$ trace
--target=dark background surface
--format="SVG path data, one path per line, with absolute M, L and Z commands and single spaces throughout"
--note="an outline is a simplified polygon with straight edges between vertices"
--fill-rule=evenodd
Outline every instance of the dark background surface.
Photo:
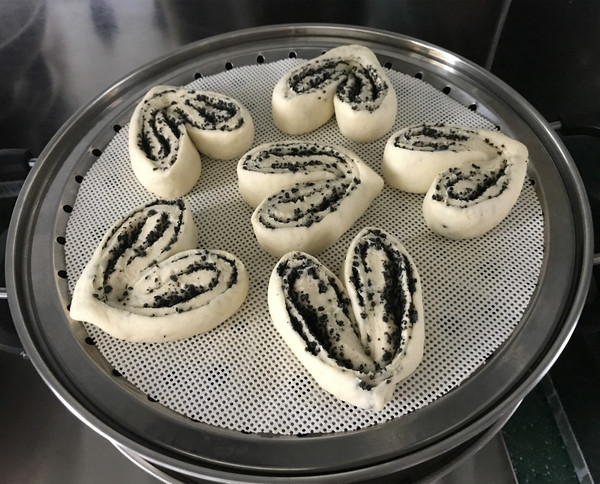
M 313 22 L 356 25 L 382 29 L 418 38 L 449 50 L 491 71 L 521 94 L 553 125 L 600 125 L 600 1 L 468 0 L 247 0 L 0 0 L 0 148 L 26 148 L 36 157 L 70 116 L 128 73 L 190 42 L 235 30 L 273 24 Z M 70 477 L 69 482 L 97 482 L 100 477 L 117 483 L 131 478 L 141 482 L 141 475 L 103 467 L 104 463 L 124 460 L 113 448 L 102 448 L 68 412 L 55 400 L 27 362 L 14 355 L 3 355 L 0 361 L 3 388 L 0 403 L 2 416 L 0 474 L 8 468 L 20 482 L 53 482 L 51 476 Z M 593 286 L 588 306 L 573 338 L 551 375 L 593 473 L 600 481 L 598 389 L 600 363 L 599 308 L 598 297 Z M 544 402 L 552 401 L 554 387 L 547 381 L 544 388 L 539 387 L 507 427 L 506 435 L 512 449 L 530 445 L 530 450 L 516 450 L 512 461 L 527 460 L 516 467 L 522 482 L 576 482 L 583 474 L 576 476 L 571 464 L 579 465 L 564 447 L 562 437 L 557 435 L 550 410 Z M 599 192 L 600 178 L 595 148 L 585 148 L 582 157 L 590 158 L 580 170 L 591 194 Z M 85 458 L 70 470 L 59 457 L 62 448 L 78 449 L 76 456 Z M 0 230 L 7 226 L 14 198 L 0 198 Z M 11 324 L 6 301 L 0 300 L 0 340 Z M 37 415 L 46 409 L 53 421 L 42 420 L 36 436 Z M 533 428 L 532 416 L 541 418 L 546 412 L 550 417 Z M 28 469 L 28 462 L 43 464 L 46 468 Z M 45 445 L 54 438 L 64 440 L 54 447 Z
M 134 69 L 189 42 L 234 30 L 270 24 L 301 22 L 337 23 L 373 27 L 412 36 L 443 47 L 488 69 L 514 88 L 535 106 L 548 121 L 589 119 L 600 112 L 600 1 L 468 0 L 319 0 L 315 1 L 239 0 L 87 0 L 0 0 L 0 104 L 0 148 L 27 148 L 37 155 L 74 111 Z

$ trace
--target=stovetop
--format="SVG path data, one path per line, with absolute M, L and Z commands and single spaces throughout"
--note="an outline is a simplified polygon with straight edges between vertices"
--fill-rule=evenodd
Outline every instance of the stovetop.
M 425 3 L 406 1 L 392 7 L 389 2 L 346 0 L 342 9 L 334 2 L 294 2 L 289 10 L 278 8 L 268 0 L 249 2 L 128 1 L 94 0 L 87 2 L 28 0 L 0 0 L 0 63 L 3 67 L 0 94 L 3 109 L 0 115 L 0 148 L 28 148 L 35 157 L 73 112 L 128 72 L 190 41 L 239 28 L 296 21 L 358 24 L 409 34 L 445 47 L 489 68 L 497 49 L 502 57 L 501 27 L 515 25 L 515 32 L 523 32 L 522 21 L 509 15 L 511 11 L 522 12 L 528 2 L 516 2 L 510 11 L 505 0 L 485 2 L 485 6 L 474 10 L 471 2 L 453 2 L 451 9 L 443 0 Z M 594 269 L 588 300 L 575 332 L 550 372 L 525 399 L 498 437 L 438 482 L 600 482 L 600 300 L 600 267 Z M 0 298 L 0 350 L 0 427 L 0 474 L 10 482 L 158 482 L 155 478 L 128 461 L 116 447 L 75 418 L 51 392 L 24 355 L 10 318 L 7 301 Z M 556 122 L 557 131 L 570 135 L 563 138 L 579 169 L 587 189 L 595 226 L 596 253 L 600 253 L 600 143 L 595 131 L 570 130 L 571 124 Z M 20 153 L 0 179 L 0 249 L 4 252 L 5 232 L 15 200 L 13 195 L 27 169 L 27 154 Z M 4 260 L 0 269 L 0 287 L 4 287 Z M 445 22 L 427 23 L 425 19 L 445 18 Z M 515 41 L 514 31 L 507 44 Z M 522 69 L 514 68 L 521 77 Z

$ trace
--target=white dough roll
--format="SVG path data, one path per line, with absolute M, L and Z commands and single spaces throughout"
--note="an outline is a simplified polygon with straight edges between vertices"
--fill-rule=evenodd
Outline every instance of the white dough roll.
M 341 278 L 349 294 L 352 307 L 357 323 L 362 344 L 378 366 L 393 374 L 394 383 L 404 379 L 416 369 L 423 357 L 425 332 L 424 321 L 423 294 L 420 277 L 416 264 L 399 239 L 384 230 L 374 227 L 367 227 L 355 236 L 348 249 L 345 261 L 342 267 Z
M 215 159 L 228 159 L 238 157 L 251 146 L 254 136 L 254 127 L 251 115 L 239 102 L 222 94 L 169 86 L 156 86 L 149 91 L 135 108 L 129 127 L 129 150 L 132 168 L 139 182 L 148 190 L 161 197 L 173 199 L 182 196 L 193 188 L 201 174 L 201 152 Z
M 260 201 L 252 214 L 251 221 L 256 238 L 262 248 L 277 258 L 288 252 L 294 250 L 315 254 L 332 245 L 367 209 L 383 187 L 383 180 L 354 154 L 341 148 L 305 142 L 288 141 L 263 145 L 242 158 L 238 165 L 238 180 L 242 196 L 251 206 Z
M 395 188 L 411 193 L 426 193 L 435 177 L 450 168 L 468 162 L 481 162 L 491 159 L 496 156 L 496 151 L 479 137 L 476 130 L 441 124 L 425 124 L 403 128 L 393 134 L 388 140 L 385 147 L 382 162 L 382 174 L 387 184 Z
M 479 237 L 494 228 L 504 220 L 517 201 L 522 189 L 526 175 L 528 158 L 528 150 L 523 144 L 494 131 L 481 130 L 477 134 L 494 148 L 496 156 L 481 163 L 465 163 L 449 169 L 438 175 L 432 183 L 424 198 L 423 205 L 423 214 L 426 224 L 435 232 L 443 236 L 454 239 L 465 239 Z
M 337 86 L 334 82 L 322 85 L 320 89 L 293 96 L 288 94 L 289 86 L 289 78 L 285 75 L 275 85 L 272 98 L 272 113 L 274 124 L 282 131 L 287 134 L 294 135 L 304 134 L 313 131 L 326 123 L 331 119 L 335 112 L 333 100 Z
M 147 157 L 139 145 L 131 140 L 132 135 L 130 130 L 130 137 L 129 150 L 132 169 L 139 183 L 155 195 L 169 199 L 175 199 L 189 192 L 194 187 L 201 175 L 201 157 L 196 147 L 187 133 L 182 134 L 177 142 L 177 153 L 171 166 L 166 169 L 157 169 L 155 161 Z
M 279 260 L 270 277 L 268 293 L 269 312 L 274 325 L 292 352 L 322 388 L 343 401 L 368 410 L 379 411 L 392 399 L 397 383 L 413 372 L 422 359 L 424 343 L 424 321 L 420 280 L 413 262 L 396 238 L 377 229 L 371 228 L 364 230 L 356 236 L 348 250 L 342 281 L 311 255 L 300 252 L 289 252 Z M 369 291 L 369 302 L 364 298 L 365 290 Z
M 392 89 L 386 97 L 386 102 L 382 103 L 378 109 L 373 111 L 365 109 L 363 110 L 358 110 L 351 104 L 342 100 L 338 97 L 334 97 L 334 105 L 338 127 L 342 135 L 351 140 L 358 142 L 368 142 L 376 140 L 386 134 L 391 128 L 395 121 L 397 113 L 397 104 L 395 91 Z
M 388 132 L 394 124 L 397 111 L 397 100 L 394 88 L 374 53 L 369 49 L 360 45 L 348 45 L 335 48 L 314 59 L 310 60 L 291 70 L 278 81 L 274 88 L 272 96 L 272 110 L 274 123 L 282 131 L 289 134 L 303 134 L 314 130 L 326 123 L 334 114 L 340 130 L 343 135 L 354 141 L 363 142 L 373 141 Z
M 225 252 L 196 248 L 198 240 L 190 209 L 185 201 L 156 201 L 137 208 L 120 220 L 107 232 L 77 281 L 71 302 L 70 313 L 73 319 L 94 324 L 114 337 L 135 342 L 166 342 L 189 337 L 210 330 L 233 314 L 245 300 L 248 288 L 248 276 L 244 265 L 234 256 Z
M 215 124 L 215 129 L 209 129 L 193 126 L 188 126 L 187 131 L 198 151 L 208 156 L 217 160 L 227 160 L 238 157 L 251 147 L 254 139 L 254 127 L 253 120 L 248 110 L 241 104 L 228 98 L 227 103 L 233 103 L 227 106 L 230 111 L 229 116 L 234 116 L 237 121 L 235 127 L 231 129 L 227 129 L 227 125 Z M 203 93 L 217 99 L 224 103 L 223 96 L 218 94 L 204 91 Z
M 321 145 L 309 142 L 300 142 L 294 140 L 266 143 L 254 148 L 242 156 L 237 165 L 238 188 L 243 200 L 255 209 L 263 200 L 284 188 L 288 188 L 298 183 L 316 182 L 344 177 L 344 170 L 348 162 L 340 149 Z

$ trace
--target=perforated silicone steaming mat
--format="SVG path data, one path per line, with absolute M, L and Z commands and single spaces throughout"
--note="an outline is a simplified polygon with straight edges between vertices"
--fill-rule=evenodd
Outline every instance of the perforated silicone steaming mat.
M 322 470 L 330 466 L 370 464 L 413 452 L 425 442 L 438 442 L 452 434 L 470 437 L 488 425 L 513 406 L 549 366 L 568 337 L 580 311 L 581 293 L 586 287 L 589 228 L 577 178 L 565 153 L 537 114 L 508 87 L 466 61 L 416 41 L 378 32 L 307 26 L 305 35 L 282 28 L 260 29 L 199 44 L 147 67 L 118 85 L 95 102 L 111 104 L 101 115 L 101 129 L 90 128 L 95 104 L 83 111 L 75 122 L 82 135 L 77 145 L 54 162 L 52 182 L 63 184 L 54 207 L 48 207 L 48 193 L 39 207 L 36 224 L 51 225 L 47 231 L 36 230 L 30 252 L 35 260 L 39 258 L 33 246 L 42 238 L 52 247 L 50 270 L 60 297 L 42 297 L 33 289 L 35 316 L 44 337 L 24 323 L 20 332 L 47 380 L 75 411 L 94 427 L 114 438 L 114 424 L 103 425 L 103 411 L 117 421 L 116 437 L 150 458 L 180 450 L 210 462 L 276 468 L 280 465 L 259 454 L 263 436 L 278 436 L 287 444 L 299 441 L 285 436 L 307 436 L 327 447 L 326 435 L 351 436 L 364 431 L 388 439 L 391 426 L 395 448 L 361 450 L 352 442 L 329 463 L 300 461 L 303 456 L 287 458 L 298 469 Z M 138 183 L 130 167 L 127 145 L 127 119 L 145 91 L 156 84 L 182 85 L 221 92 L 238 100 L 249 109 L 257 129 L 253 145 L 292 138 L 347 147 L 379 173 L 387 135 L 372 143 L 354 143 L 341 136 L 334 119 L 312 133 L 294 137 L 281 133 L 272 123 L 270 101 L 273 85 L 290 68 L 336 45 L 358 41 L 372 48 L 386 67 L 398 97 L 398 116 L 393 130 L 422 122 L 441 122 L 500 131 L 525 143 L 531 152 L 528 177 L 515 207 L 499 226 L 481 238 L 459 241 L 442 238 L 425 227 L 421 211 L 422 195 L 404 193 L 387 185 L 368 210 L 338 242 L 317 257 L 338 274 L 351 239 L 365 226 L 378 226 L 398 236 L 414 258 L 423 284 L 426 333 L 424 359 L 413 375 L 399 384 L 391 402 L 380 413 L 354 408 L 323 391 L 294 357 L 272 325 L 267 306 L 267 283 L 276 260 L 257 245 L 250 223 L 252 209 L 243 202 L 237 190 L 236 160 L 219 161 L 202 156 L 202 176 L 188 198 L 204 248 L 228 250 L 243 260 L 251 277 L 247 301 L 232 317 L 208 333 L 172 343 L 142 344 L 117 340 L 91 324 L 69 320 L 68 303 L 75 282 L 107 229 L 135 206 L 156 198 Z M 193 440 L 193 435 L 214 431 L 229 443 L 250 438 L 257 450 L 228 456 Z M 52 322 L 41 321 L 48 309 L 56 316 Z M 67 375 L 63 382 L 52 369 L 56 365 Z M 57 134 L 59 144 L 70 131 Z M 152 445 L 137 442 L 142 434 Z M 30 276 L 36 282 L 44 273 Z M 42 217 L 48 210 L 50 223 Z
M 519 322 L 536 285 L 543 257 L 543 216 L 533 185 L 527 182 L 518 202 L 506 221 L 485 237 L 464 241 L 443 240 L 424 225 L 421 208 L 423 195 L 410 195 L 388 186 L 356 224 L 332 247 L 317 257 L 338 274 L 352 237 L 366 226 L 382 227 L 398 236 L 414 259 L 422 279 L 426 327 L 425 358 L 416 372 L 397 387 L 394 399 L 381 413 L 356 409 L 321 390 L 288 349 L 270 320 L 267 302 L 267 282 L 277 260 L 262 250 L 255 239 L 250 222 L 252 210 L 241 198 L 237 189 L 236 160 L 220 161 L 203 157 L 203 172 L 193 191 L 186 196 L 190 203 L 203 247 L 228 251 L 243 259 L 250 276 L 251 286 L 245 305 L 232 317 L 210 333 L 173 343 L 139 344 L 115 339 L 88 323 L 85 327 L 109 363 L 124 377 L 156 401 L 190 418 L 225 428 L 256 433 L 295 434 L 353 430 L 401 416 L 433 401 L 458 385 L 508 338 Z M 129 163 L 126 126 L 117 133 L 84 177 L 67 227 L 65 248 L 69 289 L 73 286 L 106 230 L 135 206 L 156 198 L 137 182 Z M 189 87 L 225 93 L 240 101 L 251 112 L 256 128 L 255 145 L 293 138 L 279 131 L 272 122 L 270 103 L 272 88 L 280 77 L 302 60 L 290 59 L 239 68 L 190 82 Z M 419 79 L 393 70 L 388 73 L 400 101 L 395 129 L 421 122 L 440 122 L 492 129 L 495 125 Z M 322 128 L 298 138 L 347 147 L 379 173 L 387 135 L 372 143 L 352 143 L 342 137 L 333 118 Z

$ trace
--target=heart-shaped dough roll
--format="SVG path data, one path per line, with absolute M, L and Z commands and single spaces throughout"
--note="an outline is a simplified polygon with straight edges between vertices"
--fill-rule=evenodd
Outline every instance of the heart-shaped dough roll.
M 265 144 L 255 148 L 242 157 L 238 164 L 238 180 L 240 192 L 244 200 L 255 208 L 251 220 L 257 240 L 266 251 L 277 257 L 294 250 L 315 254 L 325 249 L 339 239 L 366 210 L 383 188 L 383 179 L 354 154 L 341 148 L 300 141 L 287 141 Z
M 247 109 L 234 99 L 219 93 L 168 86 L 156 86 L 149 91 L 135 108 L 129 127 L 129 149 L 132 168 L 139 182 L 147 189 L 160 197 L 175 198 L 182 196 L 193 188 L 201 173 L 201 160 L 199 152 L 216 159 L 235 159 L 249 149 L 254 139 L 254 127 L 252 118 Z
M 528 158 L 528 151 L 525 145 L 496 131 L 472 129 L 444 124 L 426 124 L 400 130 L 391 137 L 386 146 L 382 164 L 382 172 L 387 183 L 408 192 L 426 193 L 423 204 L 423 215 L 428 226 L 437 233 L 448 238 L 463 239 L 481 236 L 499 224 L 508 214 L 516 202 L 522 189 L 526 174 Z
M 197 249 L 197 232 L 187 201 L 157 201 L 138 207 L 116 223 L 106 234 L 83 271 L 75 286 L 70 309 L 71 318 L 92 323 L 115 337 L 136 342 L 163 342 L 186 338 L 212 329 L 233 314 L 244 302 L 248 289 L 248 276 L 244 266 L 235 256 L 222 251 Z
M 425 339 L 421 283 L 414 262 L 397 238 L 379 229 L 367 228 L 357 235 L 348 250 L 342 276 L 343 283 L 314 257 L 300 252 L 291 252 L 282 257 L 274 269 L 269 282 L 268 299 L 270 313 L 273 323 L 293 353 L 322 388 L 344 401 L 362 408 L 378 411 L 392 398 L 397 383 L 413 372 L 422 359 Z
M 479 134 L 477 130 L 438 123 L 439 124 L 425 124 L 403 128 L 395 133 L 388 139 L 384 151 L 382 163 L 382 173 L 386 183 L 395 188 L 412 193 L 426 193 L 437 175 L 452 167 L 469 162 L 482 162 L 490 160 L 497 156 L 497 150 Z
M 467 163 L 451 168 L 440 174 L 434 179 L 423 201 L 423 214 L 426 223 L 433 231 L 443 236 L 454 239 L 467 239 L 481 236 L 502 222 L 516 203 L 522 189 L 526 175 L 528 158 L 528 150 L 523 144 L 495 131 L 480 130 L 476 133 L 495 153 L 495 157 L 476 163 Z
M 397 100 L 395 91 L 385 72 L 374 53 L 366 47 L 359 45 L 348 45 L 334 48 L 320 56 L 306 62 L 291 70 L 278 81 L 272 93 L 272 112 L 275 125 L 284 132 L 290 134 L 303 134 L 314 130 L 324 124 L 335 114 L 337 123 L 341 133 L 347 138 L 359 142 L 373 141 L 388 132 L 394 124 L 397 111 Z

